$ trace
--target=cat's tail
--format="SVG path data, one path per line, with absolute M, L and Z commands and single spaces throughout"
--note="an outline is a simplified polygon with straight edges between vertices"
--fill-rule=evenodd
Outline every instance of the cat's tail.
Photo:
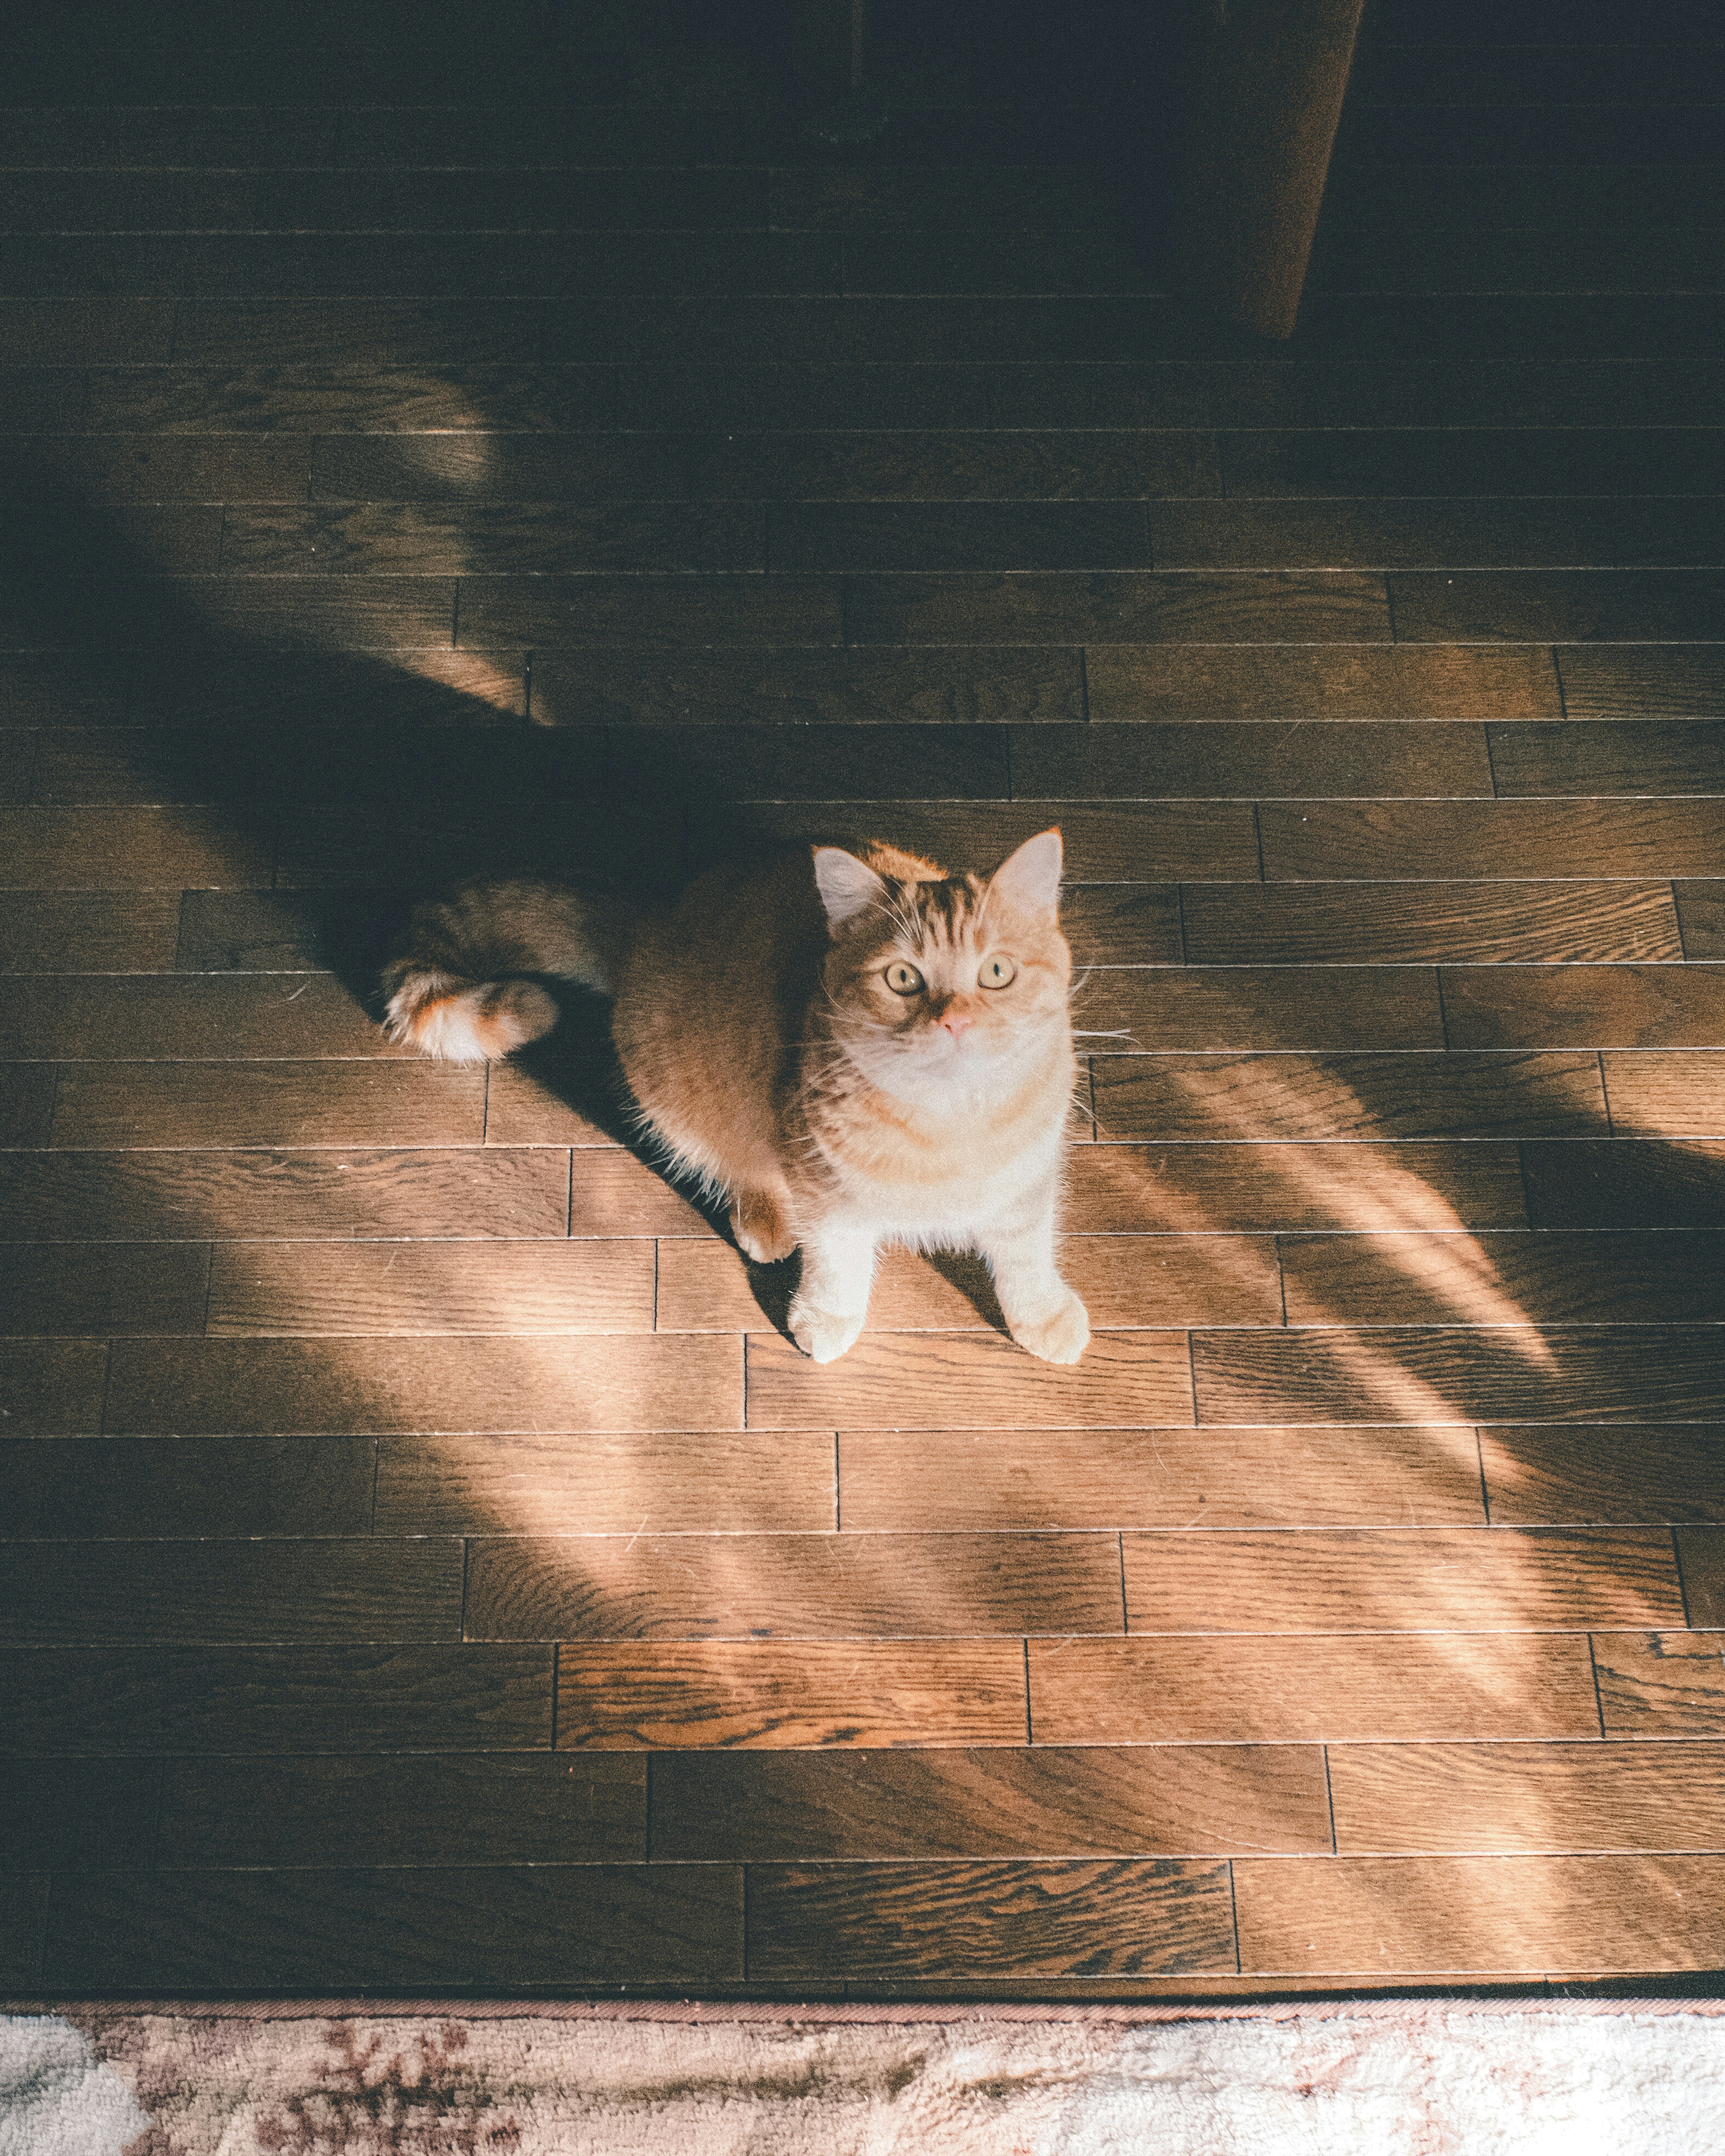
M 607 995 L 614 994 L 638 916 L 635 908 L 619 897 L 535 880 L 464 884 L 448 898 L 420 904 L 414 912 L 405 950 L 383 968 L 382 983 L 388 998 L 385 1028 L 391 1039 L 449 1061 L 495 1060 L 548 1032 L 557 1020 L 557 1005 L 533 975 L 571 980 Z

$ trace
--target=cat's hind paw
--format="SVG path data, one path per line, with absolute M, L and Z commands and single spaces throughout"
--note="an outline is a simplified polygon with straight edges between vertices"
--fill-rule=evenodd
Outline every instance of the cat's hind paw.
M 844 1354 L 859 1337 L 864 1323 L 864 1314 L 837 1316 L 813 1307 L 799 1300 L 793 1302 L 788 1316 L 789 1329 L 797 1345 L 810 1358 L 819 1363 L 830 1363 Z
M 1076 1292 L 1068 1288 L 1064 1303 L 1050 1317 L 1031 1323 L 1014 1323 L 1010 1328 L 1014 1339 L 1028 1352 L 1039 1358 L 1057 1364 L 1074 1364 L 1081 1358 L 1090 1341 L 1090 1326 L 1086 1307 Z

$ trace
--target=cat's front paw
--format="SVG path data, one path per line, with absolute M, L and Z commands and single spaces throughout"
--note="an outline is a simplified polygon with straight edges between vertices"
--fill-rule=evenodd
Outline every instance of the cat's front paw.
M 837 1359 L 852 1346 L 860 1334 L 865 1320 L 862 1314 L 837 1316 L 815 1308 L 799 1300 L 793 1303 L 788 1316 L 789 1329 L 797 1345 L 813 1360 L 822 1364 Z
M 1055 1364 L 1075 1364 L 1083 1354 L 1091 1337 L 1087 1308 L 1076 1291 L 1067 1288 L 1065 1301 L 1051 1316 L 1034 1322 L 1012 1324 L 1012 1337 L 1029 1353 Z

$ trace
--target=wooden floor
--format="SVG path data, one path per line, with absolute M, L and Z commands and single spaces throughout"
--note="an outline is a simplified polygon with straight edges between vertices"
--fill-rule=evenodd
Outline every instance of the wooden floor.
M 6 531 L 0 670 L 0 1989 L 23 1994 L 377 1990 L 1108 1999 L 1494 1981 L 1708 1982 L 1725 1960 L 1725 407 L 1717 20 L 1660 0 L 1583 42 L 1568 9 L 1384 0 L 1370 28 L 1301 332 L 1254 346 L 1168 298 L 1071 101 L 1027 114 L 935 54 L 878 156 L 844 162 L 801 141 L 773 85 L 694 9 L 580 11 L 544 49 L 503 8 L 495 37 L 396 44 L 382 7 L 246 44 L 28 48 L 0 158 Z M 1014 1348 L 973 1266 L 890 1260 L 857 1348 L 816 1368 L 779 1330 L 787 1294 L 628 1148 L 594 1009 L 521 1065 L 448 1070 L 389 1050 L 364 998 L 393 908 L 470 867 L 616 870 L 650 888 L 768 840 L 879 834 L 981 870 L 1050 821 L 1065 830 L 1086 1040 L 1065 1260 L 1099 1330 L 1071 1373 Z

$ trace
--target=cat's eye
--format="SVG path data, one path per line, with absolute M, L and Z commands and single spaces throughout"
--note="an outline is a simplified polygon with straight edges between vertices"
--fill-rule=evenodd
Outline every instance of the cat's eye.
M 886 969 L 885 978 L 889 988 L 897 995 L 907 997 L 922 992 L 925 986 L 923 977 L 916 968 L 904 961 L 892 962 Z
M 987 959 L 982 964 L 978 976 L 978 984 L 984 988 L 999 989 L 1008 985 L 1015 978 L 1017 968 L 1014 961 L 1005 956 L 996 956 Z

